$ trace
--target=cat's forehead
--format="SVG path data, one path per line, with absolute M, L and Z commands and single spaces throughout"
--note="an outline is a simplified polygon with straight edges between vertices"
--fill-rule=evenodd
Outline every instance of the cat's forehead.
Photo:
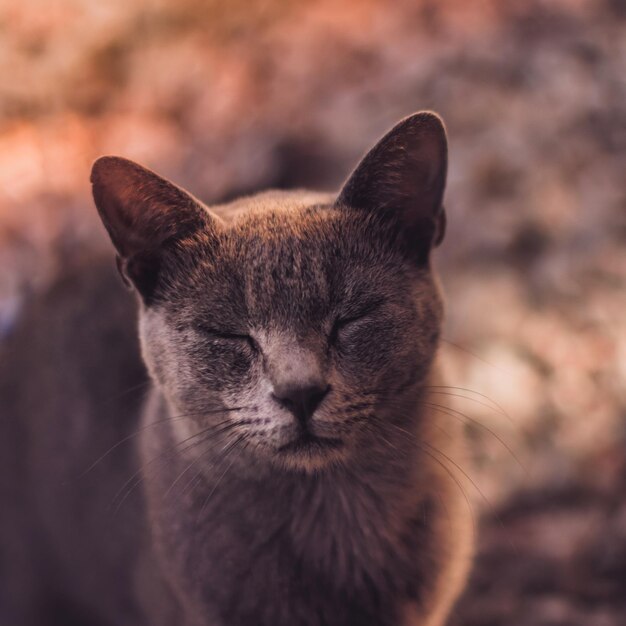
M 340 300 L 363 291 L 371 292 L 390 287 L 381 280 L 381 269 L 388 260 L 386 252 L 364 228 L 360 228 L 359 219 L 330 204 L 319 203 L 286 202 L 279 207 L 273 206 L 250 211 L 235 220 L 227 231 L 225 246 L 231 267 L 235 270 L 242 287 L 248 313 L 263 322 L 270 316 L 275 321 L 282 320 L 290 325 L 295 320 L 323 320 Z
M 346 253 L 341 248 L 341 215 L 327 205 L 292 205 L 283 207 L 251 212 L 233 228 L 231 245 L 238 247 L 235 252 L 245 287 L 246 304 L 249 311 L 261 317 L 269 311 L 274 318 L 304 319 L 323 318 L 330 307 L 337 290 L 337 269 Z
M 248 266 L 274 268 L 277 273 L 286 272 L 286 277 L 292 276 L 299 271 L 307 271 L 313 265 L 320 265 L 339 253 L 338 244 L 342 236 L 348 235 L 349 226 L 345 224 L 344 213 L 326 201 L 326 196 L 314 194 L 303 196 L 295 194 L 273 192 L 253 197 L 247 205 L 248 209 L 236 215 L 227 228 L 226 235 L 229 252 L 239 257 L 240 262 Z

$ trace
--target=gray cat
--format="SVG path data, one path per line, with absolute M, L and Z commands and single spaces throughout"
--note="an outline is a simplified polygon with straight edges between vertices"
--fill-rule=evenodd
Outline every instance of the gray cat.
M 96 207 L 115 247 L 119 272 L 138 297 L 139 349 L 131 304 L 104 263 L 84 264 L 29 307 L 3 351 L 0 378 L 2 404 L 0 616 L 2 626 L 64 624 L 174 626 L 440 626 L 464 583 L 471 554 L 468 508 L 449 468 L 460 440 L 454 421 L 427 408 L 428 389 L 439 381 L 434 363 L 444 308 L 430 264 L 430 250 L 444 238 L 445 218 L 442 203 L 447 163 L 446 133 L 437 115 L 420 112 L 401 121 L 364 158 L 336 197 L 302 192 L 268 192 L 209 209 L 185 191 L 131 161 L 115 157 L 99 158 L 91 172 Z M 132 389 L 147 389 L 141 407 Z M 146 380 L 139 352 L 150 376 Z

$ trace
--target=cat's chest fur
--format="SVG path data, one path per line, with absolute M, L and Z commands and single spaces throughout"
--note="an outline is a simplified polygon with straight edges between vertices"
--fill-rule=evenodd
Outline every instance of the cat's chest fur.
M 190 624 L 205 624 L 206 614 L 218 623 L 233 625 L 283 626 L 300 625 L 398 625 L 402 606 L 410 602 L 419 602 L 428 585 L 426 571 L 432 567 L 435 556 L 429 554 L 434 500 L 428 498 L 394 507 L 378 493 L 382 486 L 373 475 L 355 476 L 340 473 L 308 477 L 278 474 L 242 477 L 228 471 L 228 460 L 222 463 L 210 480 L 200 479 L 189 489 L 192 470 L 184 480 L 176 480 L 189 466 L 190 461 L 180 456 L 147 477 L 147 490 L 152 511 L 155 545 L 163 567 L 163 577 L 168 578 Z M 166 433 L 161 428 L 144 443 L 144 456 L 150 457 L 150 449 L 164 449 Z M 162 404 L 144 417 L 147 422 L 164 419 Z

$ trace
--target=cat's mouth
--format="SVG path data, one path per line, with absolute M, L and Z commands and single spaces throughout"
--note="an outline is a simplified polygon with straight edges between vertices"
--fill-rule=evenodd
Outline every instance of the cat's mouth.
M 320 437 L 309 432 L 302 432 L 292 440 L 278 448 L 278 453 L 297 454 L 320 454 L 343 447 L 344 443 L 340 438 Z

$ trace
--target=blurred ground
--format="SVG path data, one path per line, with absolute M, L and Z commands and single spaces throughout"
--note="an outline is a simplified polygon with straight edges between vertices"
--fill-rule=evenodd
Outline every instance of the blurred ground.
M 317 0 L 309 3 L 181 0 L 143 2 L 78 0 L 13 2 L 0 0 L 0 299 L 0 334 L 8 332 L 24 298 L 54 278 L 67 258 L 107 244 L 88 195 L 90 162 L 104 152 L 131 157 L 170 177 L 209 203 L 268 186 L 336 188 L 365 149 L 401 116 L 426 107 L 442 113 L 449 129 L 451 157 L 448 198 L 449 234 L 437 258 L 449 301 L 443 356 L 451 388 L 441 392 L 441 411 L 457 411 L 471 442 L 471 455 L 454 467 L 478 514 L 483 513 L 479 559 L 473 581 L 454 618 L 454 626 L 618 626 L 626 623 L 626 189 L 626 5 L 623 0 L 434 1 Z

